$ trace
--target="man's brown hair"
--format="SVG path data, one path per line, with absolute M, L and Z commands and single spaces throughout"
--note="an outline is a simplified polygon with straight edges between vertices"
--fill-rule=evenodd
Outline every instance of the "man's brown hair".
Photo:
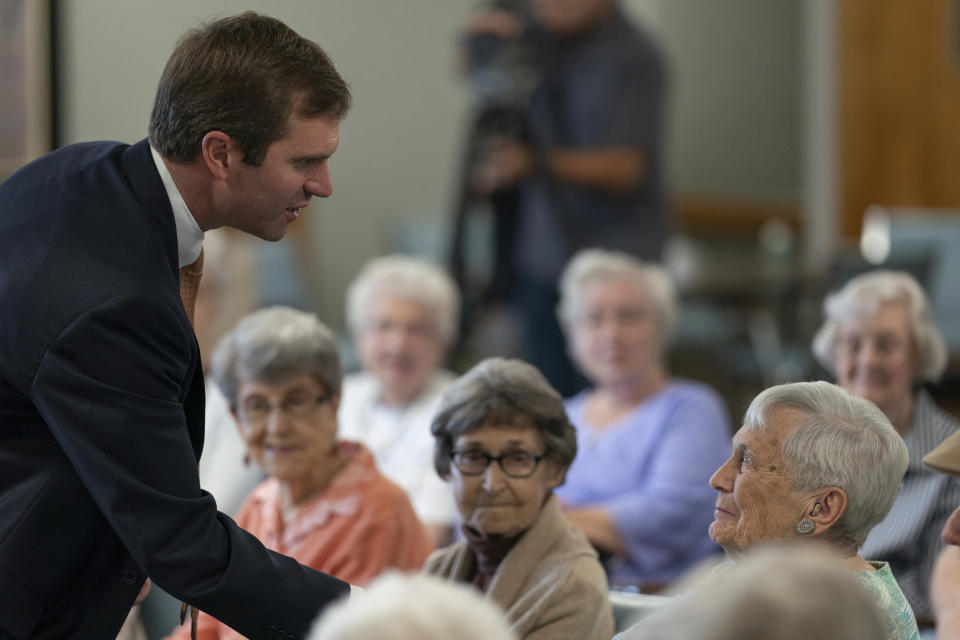
M 279 20 L 251 12 L 245 12 L 208 23 L 187 33 L 182 37 L 167 64 L 159 84 L 149 126 L 149 142 L 167 159 L 180 163 L 192 161 L 200 151 L 203 136 L 210 131 L 223 131 L 236 140 L 244 151 L 244 163 L 257 166 L 262 163 L 269 145 L 286 135 L 289 116 L 295 112 L 300 117 L 329 117 L 339 121 L 350 108 L 351 98 L 349 88 L 318 44 L 302 37 Z

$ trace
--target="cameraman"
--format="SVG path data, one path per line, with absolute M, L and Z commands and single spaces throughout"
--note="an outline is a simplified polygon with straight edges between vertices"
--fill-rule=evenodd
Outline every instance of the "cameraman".
M 473 170 L 473 189 L 493 198 L 505 190 L 516 189 L 516 217 L 510 252 L 513 289 L 510 300 L 523 326 L 524 357 L 539 368 L 565 397 L 585 386 L 566 356 L 566 346 L 556 318 L 557 280 L 568 259 L 581 248 L 594 247 L 623 250 L 645 260 L 659 260 L 668 230 L 668 218 L 661 186 L 660 137 L 665 74 L 661 53 L 648 35 L 628 20 L 617 0 L 532 0 L 530 22 L 520 13 L 499 8 L 478 12 L 465 24 L 467 36 L 494 36 L 505 41 L 523 41 L 535 54 L 538 79 L 523 109 L 524 135 L 496 137 L 488 141 Z

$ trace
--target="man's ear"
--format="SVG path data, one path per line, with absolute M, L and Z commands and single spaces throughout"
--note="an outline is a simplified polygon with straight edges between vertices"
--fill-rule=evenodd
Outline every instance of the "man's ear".
M 221 131 L 214 130 L 206 133 L 202 139 L 201 148 L 201 156 L 203 163 L 211 174 L 218 179 L 225 179 L 229 170 L 236 158 L 231 153 L 236 149 L 236 143 L 229 135 Z
M 804 516 L 814 521 L 817 525 L 816 532 L 821 533 L 833 526 L 846 510 L 848 503 L 846 492 L 838 487 L 828 487 L 820 492 L 813 500 L 811 507 Z

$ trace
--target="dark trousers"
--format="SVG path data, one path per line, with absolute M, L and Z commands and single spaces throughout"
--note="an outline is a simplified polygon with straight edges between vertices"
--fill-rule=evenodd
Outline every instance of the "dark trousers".
M 572 396 L 588 386 L 588 382 L 577 370 L 568 356 L 566 341 L 557 317 L 556 310 L 559 299 L 559 295 L 555 285 L 548 285 L 518 278 L 512 296 L 513 305 L 518 313 L 523 334 L 522 357 L 540 370 L 555 389 L 565 398 Z

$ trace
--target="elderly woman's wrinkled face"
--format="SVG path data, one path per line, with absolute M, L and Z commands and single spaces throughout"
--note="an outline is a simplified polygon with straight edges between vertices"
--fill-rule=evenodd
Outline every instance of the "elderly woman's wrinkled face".
M 385 298 L 372 302 L 364 327 L 357 337 L 358 352 L 363 365 L 382 385 L 383 393 L 381 400 L 389 404 L 403 405 L 413 401 L 426 387 L 432 375 L 441 364 L 445 353 L 445 346 L 440 337 L 436 326 L 434 314 L 427 307 L 413 300 L 397 298 Z
M 873 314 L 859 316 L 840 325 L 834 349 L 834 356 L 838 383 L 851 394 L 870 400 L 885 412 L 911 395 L 915 372 L 914 351 L 907 309 L 900 303 L 885 303 Z
M 490 461 L 485 470 L 476 475 L 469 475 L 461 471 L 452 460 L 450 468 L 458 509 L 465 523 L 485 535 L 515 536 L 529 528 L 536 518 L 550 490 L 559 484 L 562 474 L 550 460 L 544 459 L 539 462 L 531 475 L 521 478 L 507 476 L 502 465 L 512 466 L 506 461 Z M 543 439 L 534 427 L 493 424 L 487 424 L 456 438 L 453 447 L 454 454 L 463 454 L 476 460 L 484 455 L 496 457 L 514 455 L 518 457 L 545 455 Z
M 598 386 L 618 383 L 643 376 L 659 365 L 662 354 L 662 340 L 654 316 L 654 312 L 649 296 L 633 282 L 623 279 L 591 281 L 584 286 L 572 328 L 573 351 L 586 376 Z
M 330 397 L 314 375 L 304 374 L 291 377 L 280 383 L 266 383 L 255 380 L 240 379 L 236 415 L 241 434 L 247 445 L 249 452 L 268 475 L 287 483 L 303 482 L 315 474 L 318 466 L 324 464 L 333 455 L 337 430 L 336 413 L 340 397 Z
M 766 431 L 762 433 L 746 424 L 733 437 L 733 453 L 730 459 L 716 471 L 710 480 L 711 486 L 718 491 L 714 519 L 709 528 L 710 537 L 727 551 L 735 553 L 758 543 L 796 536 L 795 526 L 805 517 L 805 500 L 802 494 L 793 490 L 783 461 L 782 443 L 804 418 L 803 414 L 795 409 L 777 408 L 769 411 L 766 418 Z

